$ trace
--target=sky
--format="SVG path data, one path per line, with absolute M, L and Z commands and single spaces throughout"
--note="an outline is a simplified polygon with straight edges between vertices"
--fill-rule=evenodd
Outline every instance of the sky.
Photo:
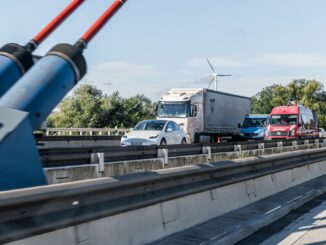
M 143 94 L 157 101 L 168 89 L 178 87 L 207 88 L 212 72 L 205 59 L 209 58 L 218 74 L 232 74 L 232 77 L 219 78 L 218 90 L 239 95 L 252 96 L 265 87 L 274 84 L 287 84 L 294 79 L 317 79 L 326 86 L 326 0 L 275 0 L 271 1 L 250 0 L 129 0 L 92 41 L 84 52 L 88 66 L 88 74 L 78 83 L 95 85 L 108 95 L 117 90 L 124 97 Z M 71 1 L 69 0 L 1 0 L 1 10 L 0 20 L 1 26 L 0 45 L 13 42 L 23 45 L 31 39 Z M 64 42 L 73 44 L 102 13 L 112 4 L 114 0 L 86 0 L 84 4 L 70 17 L 36 50 L 36 54 L 43 55 L 55 45 Z

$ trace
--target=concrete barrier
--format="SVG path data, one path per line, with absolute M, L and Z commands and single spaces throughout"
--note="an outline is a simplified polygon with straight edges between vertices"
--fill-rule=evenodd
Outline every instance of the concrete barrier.
M 326 174 L 326 161 L 321 161 L 283 171 L 277 172 L 248 180 L 220 187 L 190 195 L 138 209 L 103 218 L 72 227 L 67 228 L 25 239 L 9 244 L 31 244 L 35 245 L 42 244 L 95 244 L 145 244 L 157 241 L 162 238 L 191 227 L 245 206 L 282 191 Z M 250 160 L 240 159 L 234 161 L 235 163 L 242 164 L 250 163 L 251 157 Z M 159 175 L 161 171 L 154 171 Z
M 48 179 L 49 184 L 63 183 L 73 181 L 103 177 L 115 176 L 138 172 L 144 172 L 150 170 L 156 170 L 166 168 L 182 167 L 183 166 L 200 164 L 205 163 L 213 163 L 225 160 L 230 160 L 276 154 L 298 150 L 326 147 L 326 141 L 318 144 L 316 143 L 299 145 L 295 144 L 291 146 L 280 146 L 273 148 L 266 148 L 262 145 L 260 145 L 259 149 L 249 150 L 241 150 L 241 147 L 236 149 L 238 151 L 221 153 L 212 153 L 207 148 L 205 154 L 177 157 L 168 157 L 168 151 L 161 152 L 161 158 L 112 162 L 105 162 L 102 166 L 98 164 L 94 164 L 74 166 L 50 168 L 45 168 L 45 172 Z

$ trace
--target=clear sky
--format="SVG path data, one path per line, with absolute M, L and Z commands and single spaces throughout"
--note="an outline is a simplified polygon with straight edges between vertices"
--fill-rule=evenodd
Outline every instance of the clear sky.
M 275 0 L 271 1 L 255 0 L 128 0 L 126 4 L 93 40 L 85 53 L 88 63 L 88 73 L 81 82 L 95 85 L 109 94 L 117 89 L 124 97 L 142 93 L 157 101 L 163 92 L 174 87 L 207 87 L 209 80 L 203 79 L 212 73 L 205 59 L 210 59 L 218 73 L 230 74 L 234 76 L 220 79 L 218 90 L 248 96 L 252 96 L 264 87 L 275 83 L 286 84 L 295 78 L 317 79 L 326 86 L 326 0 Z M 24 44 L 30 39 L 68 4 L 71 0 L 2 0 L 0 20 L 1 26 L 0 45 L 10 42 Z M 57 43 L 65 42 L 74 43 L 97 18 L 114 0 L 86 0 L 84 4 L 56 31 L 40 46 L 36 53 L 42 55 Z

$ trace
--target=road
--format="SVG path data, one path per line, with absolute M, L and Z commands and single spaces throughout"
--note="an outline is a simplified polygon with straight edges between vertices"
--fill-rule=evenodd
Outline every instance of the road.
M 268 226 L 261 229 L 252 235 L 237 244 L 253 244 L 270 245 L 274 244 L 287 245 L 316 244 L 326 244 L 326 193 L 307 203 L 301 207 L 293 211 L 284 217 Z

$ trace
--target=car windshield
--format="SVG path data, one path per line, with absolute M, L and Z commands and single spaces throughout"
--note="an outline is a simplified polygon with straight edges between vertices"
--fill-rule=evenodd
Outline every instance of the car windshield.
M 297 120 L 298 116 L 296 115 L 271 115 L 270 118 L 270 124 L 277 125 L 295 125 L 297 124 Z
M 159 120 L 161 121 L 143 121 L 139 123 L 135 126 L 134 130 L 150 130 L 159 131 L 163 130 L 164 126 L 166 122 L 167 121 L 163 121 Z
M 265 127 L 265 126 L 267 119 L 265 118 L 245 118 L 243 125 L 243 127 L 247 128 L 248 127 Z
M 160 102 L 158 109 L 158 117 L 175 117 L 180 118 L 189 117 L 190 115 L 190 104 L 188 103 L 162 103 Z

